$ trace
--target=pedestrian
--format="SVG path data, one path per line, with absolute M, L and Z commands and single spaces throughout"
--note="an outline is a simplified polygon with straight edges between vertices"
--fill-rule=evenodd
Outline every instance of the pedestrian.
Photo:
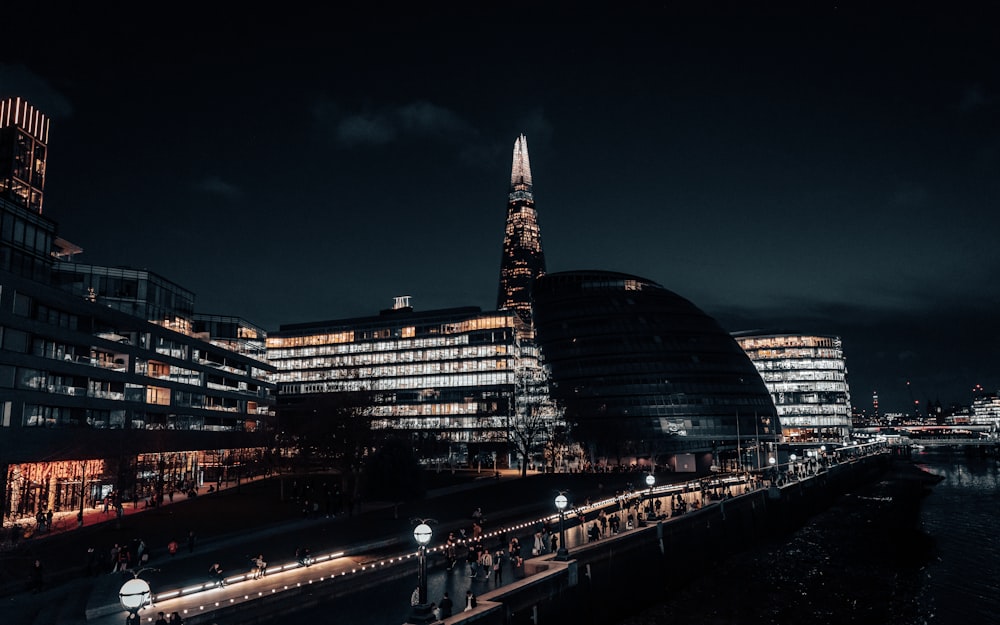
M 466 558 L 469 569 L 469 578 L 476 578 L 478 575 L 478 555 L 474 545 L 469 545 Z
M 40 560 L 36 559 L 32 566 L 29 578 L 29 587 L 34 594 L 42 590 L 44 586 L 44 570 Z
M 479 558 L 479 569 L 485 573 L 483 580 L 488 580 L 493 571 L 493 560 L 491 552 L 488 550 L 484 549 Z
M 266 573 L 267 562 L 263 558 L 262 554 L 259 554 L 254 560 L 254 572 L 253 579 L 258 579 L 264 576 Z
M 554 553 L 558 550 L 558 544 L 559 536 L 555 533 L 550 534 L 550 551 Z
M 509 546 L 509 555 L 512 561 L 515 557 L 520 555 L 520 544 L 519 539 L 515 536 L 513 536 L 510 541 Z
M 457 560 L 457 552 L 456 539 L 453 532 L 449 534 L 449 536 L 446 545 L 446 555 L 448 562 L 448 569 L 449 571 L 453 569 Z
M 532 556 L 537 556 L 541 554 L 544 548 L 542 536 L 540 531 L 535 533 L 533 539 Z
M 503 550 L 499 547 L 494 555 L 493 560 L 494 584 L 496 588 L 502 585 L 502 576 L 503 568 L 502 564 L 503 556 Z
M 179 543 L 175 540 L 171 540 L 167 545 L 168 552 L 170 556 L 176 556 L 179 548 Z
M 172 612 L 168 621 L 169 625 L 184 625 L 184 621 L 178 612 Z
M 161 611 L 157 613 L 157 618 L 154 622 L 154 625 L 169 625 L 166 618 L 164 612 Z
M 129 569 L 130 564 L 131 560 L 131 555 L 129 550 L 127 546 L 123 546 L 119 549 L 118 556 L 118 569 L 116 570 L 123 572 Z
M 208 572 L 209 578 L 215 582 L 216 586 L 225 588 L 226 584 L 223 569 L 219 563 L 213 563 Z
M 195 548 L 196 538 L 195 532 L 193 530 L 189 530 L 187 540 L 188 544 L 189 552 L 193 552 L 194 548 Z
M 86 576 L 90 577 L 96 574 L 99 566 L 98 562 L 99 558 L 96 550 L 92 545 L 86 549 L 87 557 L 85 570 Z
M 472 610 L 477 607 L 476 598 L 471 589 L 466 591 L 466 605 L 464 609 L 467 612 Z
M 451 616 L 453 608 L 453 603 L 449 596 L 448 592 L 445 591 L 441 600 L 439 603 L 440 614 L 440 618 L 443 619 Z
M 116 542 L 110 551 L 110 560 L 112 567 L 111 573 L 116 573 L 119 569 L 120 564 L 119 559 L 120 547 Z

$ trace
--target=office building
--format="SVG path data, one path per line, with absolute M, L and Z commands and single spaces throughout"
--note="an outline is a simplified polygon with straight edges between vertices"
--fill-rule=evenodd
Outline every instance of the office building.
M 975 425 L 989 425 L 996 429 L 1000 428 L 1000 396 L 995 393 L 979 393 L 973 400 L 969 423 Z
M 519 333 L 520 318 L 513 310 L 485 312 L 474 306 L 417 312 L 407 296 L 396 297 L 392 307 L 372 316 L 308 323 L 282 325 L 267 336 L 267 358 L 276 369 L 279 422 L 303 418 L 334 419 L 342 401 L 354 402 L 352 409 L 369 420 L 372 428 L 413 441 L 416 453 L 423 458 L 447 458 L 453 462 L 473 461 L 482 454 L 497 454 L 500 465 L 507 465 L 508 429 L 514 414 L 520 358 Z
M 842 442 L 848 439 L 852 430 L 852 414 L 846 364 L 841 339 L 836 336 L 820 335 L 735 333 L 735 338 L 759 371 L 774 401 L 785 440 L 791 443 L 804 442 Z
M 274 398 L 268 377 L 273 369 L 257 355 L 242 352 L 226 344 L 227 337 L 211 337 L 212 328 L 195 332 L 194 294 L 152 272 L 78 264 L 72 261 L 82 250 L 57 236 L 57 224 L 41 213 L 48 125 L 39 113 L 21 101 L 0 102 L 0 177 L 3 181 L 0 191 L 0 468 L 5 482 L 0 505 L 5 523 L 49 510 L 60 512 L 97 504 L 111 492 L 123 499 L 157 497 L 172 489 L 258 471 L 267 461 Z
M 609 271 L 588 270 L 551 273 L 539 277 L 534 284 L 534 322 L 543 365 L 549 374 L 552 398 L 563 407 L 572 437 L 589 448 L 593 462 L 669 464 L 680 471 L 678 456 L 692 454 L 699 470 L 728 461 L 738 466 L 757 466 L 766 444 L 777 441 L 780 430 L 775 409 L 767 390 L 752 363 L 730 335 L 691 302 L 645 278 Z

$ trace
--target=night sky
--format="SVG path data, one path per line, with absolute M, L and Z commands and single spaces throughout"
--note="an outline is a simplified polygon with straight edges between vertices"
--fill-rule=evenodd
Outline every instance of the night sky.
M 375 314 L 399 295 L 411 295 L 416 310 L 461 306 L 495 307 L 513 140 L 525 133 L 548 272 L 604 268 L 652 279 L 695 303 L 727 329 L 812 332 L 842 336 L 854 404 L 869 409 L 876 390 L 882 412 L 908 410 L 912 400 L 969 404 L 974 384 L 1000 390 L 1000 123 L 1000 48 L 994 22 L 987 14 L 871 14 L 831 3 L 799 13 L 623 9 L 588 13 L 569 3 L 543 12 L 529 4 L 401 11 L 388 5 L 340 3 L 315 11 L 293 1 L 223 14 L 181 4 L 87 3 L 74 14 L 59 13 L 57 3 L 36 2 L 0 27 L 0 96 L 22 95 L 52 118 L 44 212 L 59 223 L 60 235 L 85 249 L 79 262 L 149 269 L 195 292 L 198 312 L 238 315 L 271 331 L 284 324 Z

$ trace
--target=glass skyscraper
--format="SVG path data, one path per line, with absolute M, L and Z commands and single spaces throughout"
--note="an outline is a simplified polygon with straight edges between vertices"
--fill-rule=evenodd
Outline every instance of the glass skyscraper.
M 531 291 L 534 281 L 545 272 L 545 260 L 532 189 L 532 179 L 526 138 L 522 133 L 513 145 L 512 169 L 505 230 L 501 260 L 497 310 L 515 310 L 525 324 L 530 327 L 532 321 L 531 306 Z

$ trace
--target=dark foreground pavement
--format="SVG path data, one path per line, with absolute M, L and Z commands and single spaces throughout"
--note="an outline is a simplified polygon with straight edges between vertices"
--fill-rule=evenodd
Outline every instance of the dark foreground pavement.
M 553 512 L 553 499 L 559 490 L 569 490 L 576 503 L 611 495 L 641 482 L 641 475 L 625 473 L 532 475 L 522 478 L 513 472 L 504 472 L 500 479 L 473 472 L 449 478 L 456 483 L 432 491 L 421 501 L 394 506 L 378 502 L 363 504 L 354 515 L 343 513 L 328 517 L 323 504 L 318 515 L 303 515 L 303 498 L 320 491 L 329 475 L 284 476 L 260 480 L 190 499 L 182 498 L 156 509 L 129 509 L 120 522 L 98 510 L 89 511 L 83 528 L 61 526 L 48 536 L 34 537 L 0 555 L 0 598 L 4 623 L 15 625 L 83 625 L 88 605 L 117 603 L 116 591 L 125 578 L 119 573 L 112 574 L 108 555 L 113 545 L 143 539 L 152 554 L 143 578 L 155 589 L 204 583 L 209 565 L 218 561 L 228 574 L 247 572 L 249 558 L 261 552 L 270 563 L 292 561 L 296 548 L 307 546 L 315 553 L 349 547 L 401 553 L 414 550 L 411 518 L 432 518 L 441 523 L 442 541 L 448 525 L 469 527 L 471 510 L 481 506 L 490 524 L 508 515 Z M 30 566 L 38 558 L 45 569 L 45 587 L 36 593 L 27 589 Z M 180 543 L 180 552 L 168 555 L 167 544 L 174 539 Z M 196 535 L 194 549 L 189 549 L 186 538 L 190 530 Z M 694 480 L 692 473 L 674 477 Z M 87 556 L 92 547 L 96 556 Z

